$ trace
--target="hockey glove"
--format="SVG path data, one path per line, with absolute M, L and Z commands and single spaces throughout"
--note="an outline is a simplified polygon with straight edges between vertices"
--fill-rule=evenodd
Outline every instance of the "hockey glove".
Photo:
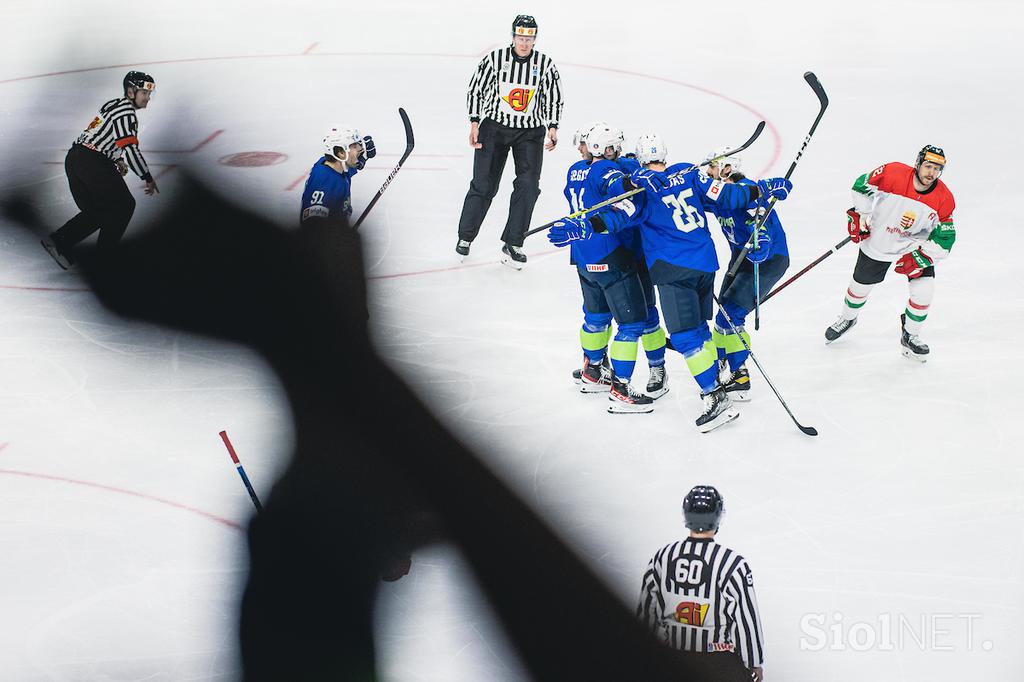
M 858 213 L 854 207 L 847 210 L 848 222 L 848 231 L 852 242 L 857 243 L 867 238 L 870 234 L 871 215 Z
M 358 156 L 356 166 L 357 170 L 363 170 L 368 159 L 376 157 L 376 151 L 375 144 L 371 136 L 367 135 L 362 138 L 363 151 Z
M 746 259 L 752 263 L 758 264 L 764 262 L 770 256 L 771 246 L 771 239 L 766 227 L 763 227 L 756 231 L 756 237 L 753 244 L 746 255 Z
M 634 186 L 645 189 L 657 194 L 671 185 L 663 173 L 642 168 L 638 168 L 630 174 L 630 180 Z
M 589 239 L 593 233 L 591 226 L 586 218 L 577 218 L 567 217 L 555 223 L 549 230 L 547 235 L 550 242 L 557 247 L 562 247 L 566 246 L 573 241 Z
M 933 262 L 931 258 L 917 249 L 904 255 L 897 261 L 894 269 L 896 273 L 905 275 L 911 280 L 920 277 L 924 270 L 932 265 Z
M 774 198 L 779 201 L 786 200 L 793 186 L 791 182 L 784 178 L 768 178 L 757 181 L 757 186 L 761 197 L 766 200 Z

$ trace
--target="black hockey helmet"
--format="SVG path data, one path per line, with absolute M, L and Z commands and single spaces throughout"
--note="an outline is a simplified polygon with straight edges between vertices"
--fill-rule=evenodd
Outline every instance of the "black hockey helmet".
M 128 72 L 123 79 L 123 88 L 126 92 L 129 87 L 144 90 L 151 91 L 155 90 L 155 79 L 150 75 L 143 72 L 133 70 Z
M 923 162 L 928 161 L 944 167 L 946 163 L 946 157 L 943 149 L 932 145 L 925 145 L 919 152 L 916 160 L 915 167 L 919 167 Z
M 718 491 L 712 486 L 699 485 L 692 488 L 683 500 L 683 513 L 686 527 L 697 532 L 717 531 L 724 511 L 724 500 Z
M 537 23 L 534 17 L 530 15 L 518 15 L 514 20 L 512 26 L 512 36 L 536 37 L 537 33 Z

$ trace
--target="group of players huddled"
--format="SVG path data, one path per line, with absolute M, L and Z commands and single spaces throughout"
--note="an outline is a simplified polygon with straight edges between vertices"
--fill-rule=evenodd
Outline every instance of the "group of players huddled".
M 653 411 L 653 402 L 668 391 L 665 367 L 666 334 L 660 325 L 663 316 L 669 346 L 683 355 L 706 404 L 695 425 L 705 433 L 734 420 L 740 414 L 733 403 L 748 400 L 749 376 L 745 366 L 750 340 L 742 326 L 753 307 L 753 263 L 760 265 L 760 286 L 766 290 L 781 278 L 789 263 L 785 235 L 778 217 L 773 212 L 759 229 L 737 275 L 723 283 L 713 332 L 707 323 L 712 317 L 714 279 L 719 263 L 709 228 L 708 212 L 716 216 L 737 259 L 750 238 L 757 216 L 772 198 L 785 201 L 793 185 L 783 177 L 751 181 L 742 175 L 740 158 L 711 152 L 707 171 L 687 163 L 668 164 L 668 149 L 658 133 L 641 134 L 634 153 L 623 154 L 623 131 L 602 122 L 581 128 L 573 139 L 583 158 L 569 168 L 564 192 L 573 213 L 637 189 L 644 190 L 580 218 L 569 217 L 555 223 L 547 235 L 555 246 L 569 246 L 582 288 L 584 320 L 579 334 L 584 356 L 582 369 L 574 374 L 583 392 L 609 391 L 609 413 L 641 413 Z M 630 384 L 640 341 L 644 347 L 651 373 L 644 393 Z M 661 311 L 655 303 L 656 285 Z
M 572 213 L 549 228 L 548 239 L 558 247 L 569 246 L 583 293 L 583 323 L 579 332 L 584 364 L 572 374 L 582 393 L 609 392 L 609 413 L 647 413 L 668 390 L 665 357 L 666 346 L 682 354 L 704 401 L 704 410 L 695 421 L 700 432 L 708 432 L 739 417 L 735 403 L 749 401 L 750 379 L 745 363 L 752 343 L 745 329 L 746 317 L 784 275 L 790 263 L 785 231 L 773 206 L 788 197 L 793 184 L 786 178 L 748 179 L 741 171 L 741 159 L 725 150 L 712 151 L 701 165 L 668 162 L 668 149 L 658 133 L 640 134 L 633 152 L 623 154 L 624 132 L 602 121 L 579 128 L 573 140 L 583 158 L 568 168 L 564 192 Z M 826 344 L 835 341 L 852 327 L 869 291 L 882 280 L 889 266 L 908 277 L 911 295 L 901 321 L 901 344 L 904 355 L 924 362 L 930 349 L 917 336 L 934 293 L 934 261 L 948 254 L 954 240 L 952 194 L 938 178 L 946 164 L 943 150 L 929 145 L 920 152 L 914 167 L 892 162 L 858 178 L 853 188 L 855 207 L 849 210 L 848 232 L 862 247 L 839 320 L 826 330 Z M 714 215 L 731 249 L 729 270 L 716 297 L 713 290 L 719 264 L 707 216 Z M 643 344 L 650 372 L 645 392 L 631 384 L 639 343 Z M 573 214 L 616 198 L 608 205 L 576 218 Z

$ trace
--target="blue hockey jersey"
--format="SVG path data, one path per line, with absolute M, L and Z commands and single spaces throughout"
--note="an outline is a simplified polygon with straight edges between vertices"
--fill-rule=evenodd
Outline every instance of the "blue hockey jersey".
M 597 159 L 591 162 L 581 160 L 573 164 L 568 171 L 564 193 L 572 212 L 594 205 L 623 192 L 621 183 L 626 177 L 616 162 L 603 159 Z M 593 269 L 606 265 L 613 269 L 628 270 L 635 267 L 635 259 L 628 247 L 630 240 L 614 232 L 595 234 L 589 239 L 571 242 L 571 261 L 581 270 Z
M 757 214 L 758 202 L 753 202 L 740 209 L 733 209 L 714 201 L 711 208 L 733 250 L 738 251 L 745 246 L 750 237 Z M 788 248 L 785 232 L 778 217 L 777 211 L 773 210 L 764 224 L 768 231 L 770 241 L 767 247 L 769 251 L 768 257 L 779 255 L 788 255 Z M 742 178 L 738 184 L 752 186 L 756 184 L 748 178 Z
M 715 272 L 720 268 L 710 232 L 706 212 L 713 206 L 722 206 L 733 210 L 745 208 L 750 202 L 750 193 L 746 186 L 728 184 L 712 179 L 697 169 L 681 174 L 692 164 L 678 163 L 668 167 L 661 175 L 668 178 L 670 186 L 659 192 L 646 191 L 601 212 L 600 217 L 610 231 L 620 232 L 634 225 L 640 225 L 646 262 L 650 268 L 658 261 L 706 272 Z
M 351 200 L 351 179 L 358 171 L 352 167 L 341 173 L 326 165 L 326 157 L 321 157 L 312 167 L 304 188 L 300 218 L 300 223 L 313 219 L 327 219 L 338 220 L 349 217 L 352 213 Z

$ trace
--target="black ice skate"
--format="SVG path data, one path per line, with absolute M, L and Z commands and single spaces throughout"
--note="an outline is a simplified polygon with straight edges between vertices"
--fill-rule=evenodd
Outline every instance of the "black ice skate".
M 61 253 L 50 237 L 41 241 L 42 246 L 58 265 L 64 270 L 66 270 L 73 265 L 73 259 L 69 256 Z
M 918 334 L 910 334 L 905 330 L 906 318 L 905 314 L 901 314 L 901 338 L 902 352 L 903 356 L 921 362 L 926 362 L 930 351 L 929 346 L 921 342 Z
M 652 399 L 656 399 L 668 392 L 667 379 L 667 373 L 664 365 L 651 367 L 649 378 L 646 388 L 646 392 Z
M 580 393 L 596 393 L 610 390 L 611 384 L 611 367 L 609 359 L 606 354 L 601 364 L 597 365 L 591 364 L 588 357 L 584 355 L 584 363 L 582 369 L 573 370 L 573 378 L 575 382 L 581 385 Z
M 457 243 L 455 250 L 457 254 L 463 258 L 463 259 L 469 255 L 470 251 L 471 242 L 464 240 L 460 239 Z
M 828 327 L 825 331 L 826 344 L 829 344 L 837 340 L 850 330 L 857 322 L 856 318 L 850 320 L 840 317 L 837 321 Z
M 521 270 L 527 261 L 527 256 L 521 247 L 507 244 L 502 247 L 502 264 L 506 265 L 517 270 Z
M 723 386 L 719 386 L 711 392 L 701 394 L 705 404 L 705 411 L 695 422 L 699 431 L 703 433 L 707 433 L 736 419 L 739 415 L 739 411 L 731 401 Z
M 653 398 L 639 392 L 627 381 L 622 380 L 613 374 L 611 378 L 608 412 L 613 414 L 628 413 L 648 413 L 653 411 Z
M 750 399 L 750 384 L 749 373 L 745 365 L 730 374 L 729 379 L 724 383 L 723 387 L 732 401 L 739 402 L 748 402 Z

